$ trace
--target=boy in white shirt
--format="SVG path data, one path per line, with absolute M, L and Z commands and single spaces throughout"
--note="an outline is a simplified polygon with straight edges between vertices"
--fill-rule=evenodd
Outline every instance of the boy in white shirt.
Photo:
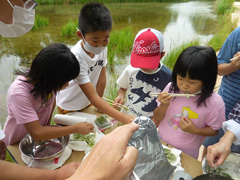
M 132 122 L 133 118 L 130 116 L 122 113 L 112 107 L 106 102 L 102 98 L 106 84 L 106 74 L 107 54 L 107 46 L 109 42 L 110 32 L 112 28 L 112 19 L 110 11 L 101 3 L 95 2 L 91 2 L 93 3 L 88 3 L 83 6 L 80 12 L 79 19 L 79 29 L 76 33 L 81 40 L 70 50 L 74 53 L 78 60 L 80 65 L 80 73 L 78 77 L 69 83 L 68 87 L 58 93 L 56 102 L 58 107 L 58 113 L 65 114 L 70 112 L 79 111 L 87 107 L 91 103 L 98 109 L 108 115 L 121 122 L 125 124 Z

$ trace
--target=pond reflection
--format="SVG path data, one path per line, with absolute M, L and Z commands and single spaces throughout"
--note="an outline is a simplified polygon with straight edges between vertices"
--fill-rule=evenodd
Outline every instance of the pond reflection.
M 168 52 L 173 48 L 185 42 L 198 38 L 202 43 L 206 43 L 212 36 L 216 30 L 215 26 L 217 22 L 216 16 L 213 10 L 213 2 L 203 1 L 191 1 L 193 2 L 179 3 L 116 3 L 106 4 L 113 16 L 113 30 L 125 28 L 127 26 L 132 27 L 135 35 L 140 30 L 147 27 L 151 27 L 160 30 L 164 36 L 165 46 L 165 51 Z M 49 19 L 49 25 L 40 30 L 28 33 L 18 38 L 6 39 L 0 40 L 0 84 L 1 82 L 0 91 L 0 122 L 3 123 L 7 114 L 6 105 L 6 96 L 8 87 L 14 78 L 13 77 L 12 71 L 20 66 L 29 67 L 33 59 L 42 48 L 54 42 L 64 42 L 70 47 L 78 41 L 78 37 L 74 36 L 67 38 L 61 38 L 61 28 L 70 20 L 77 21 L 78 15 L 82 5 L 53 5 L 49 6 L 38 6 L 36 9 L 36 13 Z M 125 58 L 128 59 L 129 55 Z

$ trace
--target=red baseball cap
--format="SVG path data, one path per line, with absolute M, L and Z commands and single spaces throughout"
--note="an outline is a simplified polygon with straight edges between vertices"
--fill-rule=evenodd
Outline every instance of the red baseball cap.
M 138 33 L 135 38 L 134 44 L 133 45 L 133 49 L 131 55 L 131 63 L 132 67 L 141 68 L 155 69 L 158 68 L 160 62 L 161 56 L 162 51 L 163 53 L 164 46 L 164 42 L 162 34 L 158 30 L 151 28 L 147 28 L 138 32 Z

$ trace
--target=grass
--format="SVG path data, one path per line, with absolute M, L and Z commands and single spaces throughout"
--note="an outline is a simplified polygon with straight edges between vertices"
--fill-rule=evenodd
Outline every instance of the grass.
M 218 26 L 216 27 L 218 30 L 217 34 L 213 36 L 213 38 L 208 42 L 208 46 L 209 45 L 216 51 L 220 50 L 221 47 L 224 42 L 228 36 L 237 26 L 236 22 L 232 22 L 231 15 L 231 14 L 233 10 L 232 4 L 233 6 L 233 0 L 218 0 L 216 4 L 216 8 L 218 16 Z
M 30 30 L 34 31 L 38 30 L 48 25 L 49 23 L 48 19 L 37 14 L 35 16 L 35 22 L 33 28 Z
M 39 5 L 51 5 L 56 4 L 54 5 L 59 4 L 63 4 L 64 2 L 64 0 L 36 0 Z
M 124 58 L 131 53 L 131 52 L 133 45 L 134 38 L 133 31 L 130 27 L 126 27 L 125 29 L 112 31 L 110 37 L 110 41 L 108 45 L 108 70 L 109 68 L 110 72 L 114 72 L 114 69 L 115 63 L 120 63 L 123 61 L 114 61 L 117 59 L 122 59 Z
M 105 97 L 109 99 L 114 100 L 117 96 L 118 87 L 116 82 L 119 76 L 118 74 L 114 73 L 110 76 L 109 77 L 107 81 L 107 84 L 105 89 L 104 96 Z
M 218 15 L 222 15 L 227 13 L 227 14 L 231 12 L 232 12 L 232 6 L 234 2 L 234 0 L 217 0 L 216 3 L 216 7 L 217 5 L 216 11 Z
M 200 45 L 200 44 L 199 40 L 195 40 L 188 42 L 184 43 L 180 46 L 176 47 L 171 50 L 170 49 L 170 54 L 169 52 L 165 58 L 164 57 L 163 64 L 164 64 L 172 70 L 178 57 L 184 49 L 185 49 L 190 46 L 199 45 Z
M 80 4 L 90 2 L 94 2 L 96 1 L 104 3 L 134 3 L 132 2 L 141 3 L 157 2 L 186 2 L 190 0 L 69 0 L 69 2 L 68 0 L 69 4 Z
M 62 27 L 61 36 L 62 38 L 66 37 L 70 37 L 71 36 L 76 35 L 76 27 L 78 27 L 78 22 L 76 19 L 75 23 L 73 20 L 69 20 L 67 24 Z

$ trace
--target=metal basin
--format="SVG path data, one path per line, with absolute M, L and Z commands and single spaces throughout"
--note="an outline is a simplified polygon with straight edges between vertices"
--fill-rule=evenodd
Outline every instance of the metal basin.
M 60 156 L 65 149 L 69 142 L 70 138 L 70 136 L 68 135 L 57 138 L 47 140 L 39 141 L 34 141 L 30 135 L 28 134 L 20 141 L 19 148 L 22 154 L 27 157 L 33 160 L 39 160 L 48 161 L 56 158 Z

